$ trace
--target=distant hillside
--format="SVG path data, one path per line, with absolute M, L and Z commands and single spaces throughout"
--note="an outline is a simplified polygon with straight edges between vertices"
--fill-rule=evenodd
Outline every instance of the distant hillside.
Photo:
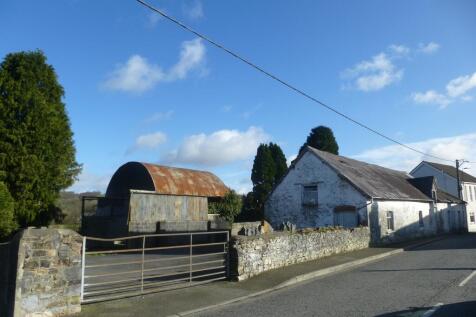
M 92 192 L 76 193 L 69 191 L 65 191 L 60 193 L 60 197 L 57 201 L 57 205 L 61 210 L 64 216 L 63 221 L 60 223 L 67 227 L 75 230 L 79 230 L 80 225 L 81 207 L 81 196 L 99 196 L 102 194 L 99 192 Z M 88 203 L 85 209 L 90 209 L 95 207 L 91 205 L 91 203 Z

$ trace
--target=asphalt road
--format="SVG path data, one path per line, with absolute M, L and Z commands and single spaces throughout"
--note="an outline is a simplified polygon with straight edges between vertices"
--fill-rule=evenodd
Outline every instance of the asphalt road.
M 381 317 L 396 316 L 406 317 L 415 316 L 433 317 L 450 316 L 476 316 L 476 272 L 476 252 L 476 235 L 468 235 L 454 236 L 444 240 L 437 241 L 422 247 L 393 256 L 381 261 L 352 270 L 312 281 L 262 296 L 249 301 L 231 305 L 226 308 L 206 312 L 196 316 L 237 316 L 241 317 L 252 316 L 377 316 Z

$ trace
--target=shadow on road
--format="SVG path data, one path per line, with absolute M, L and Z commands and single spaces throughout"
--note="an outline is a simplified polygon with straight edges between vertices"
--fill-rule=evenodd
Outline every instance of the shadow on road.
M 370 247 L 385 248 L 389 248 L 393 249 L 398 248 L 402 248 L 406 251 L 422 251 L 441 250 L 476 249 L 476 233 L 459 233 L 461 234 L 456 234 L 436 236 L 434 237 L 441 237 L 444 239 L 435 241 L 430 241 L 426 244 L 417 247 L 413 247 L 415 243 L 421 242 L 421 240 L 408 241 L 388 244 L 386 245 L 376 245 Z
M 405 251 L 420 251 L 443 250 L 451 250 L 472 249 L 476 249 L 476 233 L 465 233 L 463 234 L 453 235 L 447 236 L 447 239 L 440 240 L 434 243 L 429 243 L 420 247 L 414 248 L 406 248 Z
M 430 316 L 435 317 L 445 317 L 449 316 L 468 317 L 472 317 L 476 316 L 476 301 L 468 301 L 456 303 L 443 305 L 437 308 L 435 312 Z M 430 311 L 433 307 L 411 307 L 407 309 L 400 311 L 382 314 L 375 316 L 376 317 L 411 317 L 424 316 L 426 312 Z
M 431 268 L 411 269 L 392 269 L 372 270 L 361 270 L 361 272 L 388 272 L 407 271 L 472 271 L 476 270 L 476 267 L 465 267 L 461 268 Z

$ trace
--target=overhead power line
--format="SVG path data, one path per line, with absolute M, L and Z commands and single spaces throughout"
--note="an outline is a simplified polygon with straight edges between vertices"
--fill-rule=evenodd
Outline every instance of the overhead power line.
M 205 35 L 191 28 L 175 18 L 156 8 L 142 0 L 135 0 L 138 2 L 153 11 L 159 14 L 166 19 L 174 23 L 189 32 L 193 34 L 241 61 L 253 68 L 297 93 L 340 116 L 357 125 L 387 140 L 403 147 L 407 149 L 423 155 L 429 157 L 440 160 L 450 162 L 456 161 L 440 157 L 426 153 L 401 142 L 382 133 L 355 119 L 354 119 L 331 106 L 319 100 L 293 85 L 283 80 L 247 59 L 242 57 L 233 51 L 229 49 Z

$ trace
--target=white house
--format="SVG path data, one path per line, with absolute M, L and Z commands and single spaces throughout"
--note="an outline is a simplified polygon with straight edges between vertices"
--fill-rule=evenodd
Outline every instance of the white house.
M 370 227 L 373 242 L 381 242 L 394 241 L 456 230 L 464 227 L 464 203 L 456 197 L 438 190 L 434 177 L 413 178 L 406 173 L 332 154 L 307 147 L 292 164 L 283 178 L 270 194 L 265 204 L 265 218 L 273 227 L 278 228 L 284 223 L 291 222 L 299 228 L 333 226 L 355 227 L 361 225 Z
M 456 168 L 451 166 L 427 161 L 423 161 L 410 172 L 413 177 L 434 176 L 437 180 L 438 186 L 443 190 L 457 197 L 458 195 Z M 467 221 L 468 231 L 476 232 L 476 221 L 475 217 L 476 211 L 476 177 L 462 171 L 459 171 L 459 176 L 460 178 L 462 199 L 467 203 L 466 206 Z

